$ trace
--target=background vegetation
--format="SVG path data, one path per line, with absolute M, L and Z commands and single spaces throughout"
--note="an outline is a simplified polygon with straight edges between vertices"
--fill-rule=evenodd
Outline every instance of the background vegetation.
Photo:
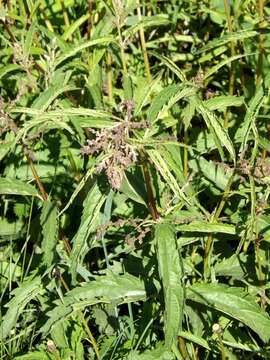
M 264 0 L 145 1 L 135 0 L 90 1 L 82 0 L 0 1 L 0 84 L 1 88 L 0 109 L 0 235 L 1 359 L 77 359 L 146 359 L 270 359 L 269 277 L 270 207 L 269 119 L 270 49 L 269 23 L 270 9 Z

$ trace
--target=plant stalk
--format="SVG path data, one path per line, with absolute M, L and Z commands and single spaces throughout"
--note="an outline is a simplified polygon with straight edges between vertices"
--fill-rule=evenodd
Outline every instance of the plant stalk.
M 261 85 L 262 79 L 262 68 L 264 49 L 264 36 L 261 30 L 259 34 L 259 42 L 258 46 L 259 50 L 258 61 L 257 65 L 256 78 L 256 88 L 257 88 Z M 260 31 L 263 26 L 262 26 L 264 14 L 264 0 L 259 0 L 258 3 L 259 24 Z
M 229 32 L 231 33 L 233 32 L 233 28 L 232 23 L 230 11 L 230 0 L 223 0 L 224 4 L 224 7 L 227 20 L 227 24 Z M 233 62 L 230 66 L 229 85 L 229 94 L 232 95 L 234 94 L 235 73 L 235 67 Z M 236 54 L 235 47 L 233 42 L 231 42 L 230 45 L 230 55 L 233 56 Z M 228 109 L 226 109 L 225 114 L 224 124 L 225 128 L 227 128 L 229 119 L 228 118 Z
M 148 198 L 148 206 L 153 219 L 154 221 L 158 220 L 159 216 L 159 214 L 157 210 L 156 203 L 153 191 L 151 182 L 151 178 L 149 170 L 148 165 L 146 162 L 146 160 L 144 160 L 143 165 L 143 171 L 146 187 Z
M 142 50 L 144 59 L 144 63 L 146 72 L 147 79 L 150 83 L 152 79 L 151 75 L 150 68 L 150 67 L 147 50 L 145 38 L 144 30 L 142 26 L 139 28 L 139 32 Z M 137 11 L 139 23 L 142 19 L 142 18 L 140 6 L 140 0 L 137 0 Z
M 235 175 L 235 169 L 228 181 L 227 185 L 225 189 L 221 200 L 219 204 L 215 210 L 211 220 L 211 223 L 216 222 L 218 219 L 226 203 Z M 209 234 L 205 248 L 204 259 L 204 275 L 205 279 L 209 278 L 210 272 L 210 261 L 212 249 L 213 241 L 213 235 Z

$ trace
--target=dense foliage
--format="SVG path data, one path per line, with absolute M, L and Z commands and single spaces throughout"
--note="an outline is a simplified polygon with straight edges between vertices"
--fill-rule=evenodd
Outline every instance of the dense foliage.
M 0 359 L 62 360 L 105 359 L 155 360 L 162 359 L 270 359 L 269 275 L 270 209 L 268 201 L 270 192 L 269 89 L 270 81 L 269 22 L 270 10 L 264 0 L 167 0 L 103 0 L 9 0 L 0 2 L 0 251 L 1 338 Z

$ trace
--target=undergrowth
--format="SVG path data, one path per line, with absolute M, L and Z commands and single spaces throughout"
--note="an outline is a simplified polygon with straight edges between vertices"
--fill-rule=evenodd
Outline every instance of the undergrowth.
M 270 9 L 267 1 L 243 0 L 166 1 L 120 0 L 105 1 L 81 0 L 0 1 L 0 175 L 0 292 L 1 300 L 0 359 L 33 360 L 128 359 L 132 360 L 183 359 L 270 359 L 270 320 L 269 316 L 270 168 L 269 86 L 270 82 L 269 25 Z

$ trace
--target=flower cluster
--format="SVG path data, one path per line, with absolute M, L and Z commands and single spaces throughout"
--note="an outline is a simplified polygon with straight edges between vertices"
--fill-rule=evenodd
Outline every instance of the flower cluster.
M 114 189 L 120 189 L 125 169 L 130 165 L 135 163 L 139 157 L 135 147 L 128 143 L 129 133 L 130 130 L 135 129 L 144 128 L 148 126 L 147 122 L 132 122 L 128 120 L 124 120 L 124 121 L 110 128 L 103 129 L 98 131 L 92 129 L 88 130 L 95 136 L 92 140 L 88 139 L 86 146 L 82 147 L 81 152 L 84 155 L 91 155 L 102 152 L 107 155 L 105 159 L 101 161 L 97 167 L 97 172 L 100 173 L 105 170 L 109 182 Z M 127 112 L 130 112 L 130 104 L 127 104 Z

